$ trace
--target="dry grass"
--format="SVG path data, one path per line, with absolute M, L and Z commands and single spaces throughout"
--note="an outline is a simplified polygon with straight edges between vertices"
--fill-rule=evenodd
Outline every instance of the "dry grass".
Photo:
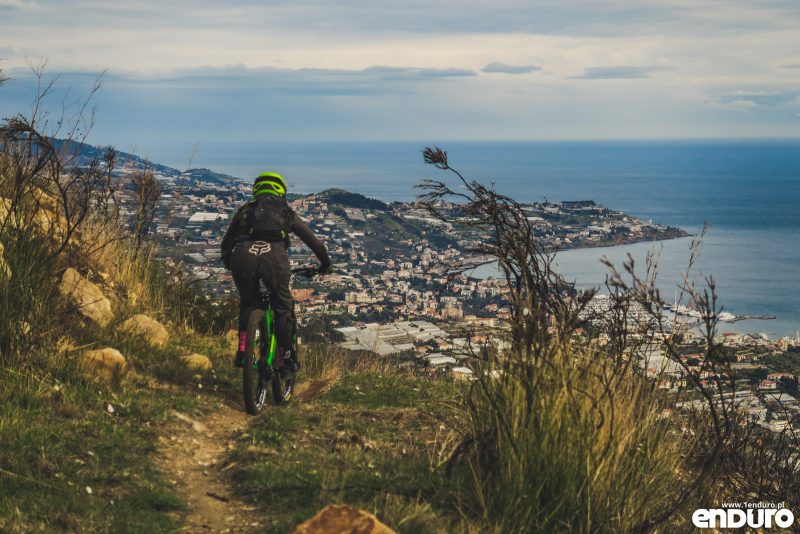
M 660 405 L 648 383 L 632 373 L 615 377 L 611 384 L 603 378 L 609 374 L 599 354 L 585 353 L 574 347 L 568 352 L 560 352 L 530 375 L 514 363 L 485 367 L 486 376 L 478 381 L 469 397 L 465 421 L 468 443 L 467 460 L 474 470 L 477 498 L 486 524 L 503 532 L 555 531 L 572 532 L 635 532 L 642 523 L 661 512 L 664 502 L 675 498 L 682 487 L 678 475 L 682 457 L 680 444 L 661 415 Z

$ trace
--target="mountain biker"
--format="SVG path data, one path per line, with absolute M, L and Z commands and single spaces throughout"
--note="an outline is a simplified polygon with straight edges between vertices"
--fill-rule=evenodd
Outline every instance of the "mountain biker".
M 289 206 L 286 199 L 286 185 L 282 175 L 271 172 L 264 172 L 255 179 L 253 187 L 253 199 L 239 208 L 235 214 L 223 238 L 221 245 L 221 255 L 224 266 L 231 271 L 240 297 L 240 311 L 238 323 L 238 348 L 234 364 L 237 368 L 243 366 L 248 318 L 251 312 L 261 307 L 259 281 L 263 283 L 269 291 L 277 329 L 278 356 L 286 368 L 296 372 L 301 366 L 292 351 L 292 341 L 296 326 L 293 308 L 293 298 L 289 287 L 291 271 L 288 256 L 289 234 L 294 233 L 311 249 L 320 262 L 318 274 L 330 273 L 332 265 L 324 245 L 313 233 L 307 224 L 299 218 Z

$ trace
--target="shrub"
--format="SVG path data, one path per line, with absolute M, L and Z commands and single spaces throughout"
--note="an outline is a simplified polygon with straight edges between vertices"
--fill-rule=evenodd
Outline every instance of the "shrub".
M 421 205 L 438 220 L 471 227 L 484 236 L 473 252 L 495 258 L 504 277 L 511 314 L 508 351 L 475 351 L 471 364 L 476 379 L 467 396 L 456 433 L 460 436 L 450 452 L 450 468 L 467 466 L 473 474 L 475 511 L 466 511 L 466 521 L 484 531 L 509 532 L 553 531 L 566 532 L 643 532 L 666 528 L 683 530 L 697 504 L 741 500 L 743 495 L 776 495 L 776 502 L 794 498 L 797 457 L 789 452 L 797 441 L 793 433 L 767 439 L 745 422 L 744 412 L 734 403 L 735 385 L 726 351 L 715 335 L 719 312 L 713 278 L 706 279 L 706 289 L 698 290 L 687 274 L 681 292 L 700 313 L 703 336 L 702 369 L 712 378 L 703 381 L 681 361 L 678 343 L 686 328 L 664 314 L 665 304 L 655 284 L 657 261 L 653 253 L 646 259 L 644 275 L 637 272 L 632 257 L 623 265 L 625 276 L 609 263 L 607 308 L 597 312 L 587 307 L 596 290 L 577 291 L 553 270 L 553 252 L 543 249 L 521 204 L 475 181 L 469 181 L 450 166 L 446 151 L 436 147 L 423 150 L 424 161 L 458 177 L 455 188 L 442 181 L 428 180 L 422 183 Z M 655 350 L 682 368 L 691 387 L 674 394 L 659 393 L 645 372 L 648 357 Z M 769 463 L 758 459 L 755 452 L 764 443 L 770 443 Z M 701 235 L 693 241 L 689 271 L 694 263 Z M 458 273 L 472 266 L 445 265 L 449 273 Z M 454 210 L 444 200 L 458 200 Z

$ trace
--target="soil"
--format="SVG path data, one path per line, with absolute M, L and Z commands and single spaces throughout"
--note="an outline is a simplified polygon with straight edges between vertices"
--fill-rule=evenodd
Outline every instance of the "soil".
M 215 409 L 201 419 L 195 419 L 177 411 L 171 411 L 171 421 L 164 428 L 160 437 L 157 463 L 167 479 L 186 504 L 186 510 L 176 515 L 183 525 L 182 531 L 188 533 L 238 533 L 263 532 L 268 522 L 260 518 L 261 513 L 256 507 L 237 496 L 228 472 L 236 465 L 228 459 L 235 446 L 235 441 L 256 418 L 246 414 L 242 407 L 218 396 Z M 294 403 L 309 402 L 323 391 L 336 377 L 298 383 Z

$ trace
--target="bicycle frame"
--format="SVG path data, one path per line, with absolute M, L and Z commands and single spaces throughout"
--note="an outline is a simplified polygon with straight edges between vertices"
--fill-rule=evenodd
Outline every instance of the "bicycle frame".
M 264 322 L 266 327 L 265 335 L 261 335 L 257 340 L 259 348 L 259 353 L 262 358 L 266 356 L 266 368 L 272 370 L 274 358 L 277 352 L 277 338 L 275 330 L 275 325 L 274 312 L 268 303 L 265 308 L 265 315 Z M 254 361 L 253 367 L 256 371 L 258 368 L 258 361 Z
M 261 288 L 261 308 L 251 313 L 248 319 L 248 346 L 245 366 L 243 370 L 243 389 L 246 412 L 256 415 L 264 404 L 267 393 L 267 382 L 271 383 L 273 398 L 278 405 L 288 402 L 293 396 L 296 368 L 289 371 L 284 369 L 282 361 L 276 363 L 275 358 L 278 353 L 277 332 L 278 326 L 268 290 Z M 291 351 L 295 358 L 297 353 L 296 320 L 292 309 Z

